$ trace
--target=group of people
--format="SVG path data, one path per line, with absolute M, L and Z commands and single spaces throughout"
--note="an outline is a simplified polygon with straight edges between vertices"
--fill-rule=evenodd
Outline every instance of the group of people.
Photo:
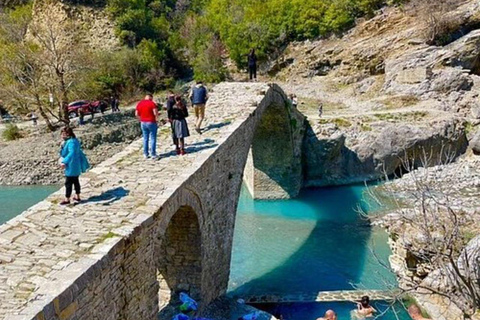
M 88 169 L 90 165 L 87 158 L 83 152 L 79 141 L 76 137 L 72 128 L 67 126 L 62 129 L 61 133 L 62 143 L 61 142 L 59 165 L 64 170 L 65 178 L 65 199 L 59 204 L 64 205 L 71 204 L 72 200 L 74 204 L 81 202 L 81 188 L 79 180 L 79 176 Z M 159 109 L 157 104 L 153 100 L 153 95 L 147 94 L 144 100 L 140 101 L 136 107 L 136 116 L 139 118 L 143 137 L 143 153 L 145 158 L 157 159 L 156 146 L 157 133 L 159 118 Z M 186 154 L 185 147 L 185 138 L 190 135 L 186 119 L 189 115 L 186 103 L 180 95 L 176 95 L 170 90 L 165 105 L 168 121 L 171 125 L 172 136 L 178 156 Z M 201 127 L 205 115 L 205 105 L 208 98 L 208 91 L 200 80 L 192 89 L 190 93 L 190 99 L 194 107 L 197 119 L 195 125 L 195 130 L 201 135 Z M 114 99 L 112 104 L 112 112 L 118 111 L 118 99 Z M 75 190 L 75 194 L 72 199 L 73 188 Z M 114 103 L 117 109 L 113 109 Z
M 357 304 L 357 308 L 351 311 L 351 319 L 363 319 L 372 318 L 377 311 L 370 305 L 370 300 L 368 296 L 363 296 L 360 301 L 356 302 Z M 408 313 L 412 320 L 430 320 L 423 317 L 421 310 L 416 304 L 411 304 L 408 309 Z M 326 311 L 324 316 L 317 319 L 318 320 L 337 320 L 337 314 L 331 309 Z
M 159 112 L 157 104 L 155 103 L 151 94 L 147 94 L 144 100 L 140 101 L 136 108 L 136 115 L 140 121 L 141 125 L 143 140 L 143 154 L 145 159 L 156 159 L 158 156 L 156 150 L 157 133 L 159 118 Z M 188 125 L 186 119 L 189 115 L 186 103 L 181 95 L 175 95 L 173 91 L 169 91 L 165 105 L 168 121 L 171 125 L 172 139 L 175 146 L 175 150 L 178 155 L 182 155 L 186 154 L 185 147 L 185 138 L 190 136 Z M 202 134 L 201 126 L 205 116 L 205 107 L 208 96 L 208 91 L 201 81 L 197 81 L 196 85 L 192 89 L 189 96 L 191 102 L 194 108 L 196 118 L 195 129 L 197 133 Z

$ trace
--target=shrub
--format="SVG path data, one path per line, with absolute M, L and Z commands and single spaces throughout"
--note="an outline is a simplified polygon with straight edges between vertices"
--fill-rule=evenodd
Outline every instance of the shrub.
M 7 124 L 5 129 L 2 133 L 2 138 L 7 141 L 11 141 L 19 139 L 22 137 L 22 134 L 20 130 L 17 125 L 11 124 Z

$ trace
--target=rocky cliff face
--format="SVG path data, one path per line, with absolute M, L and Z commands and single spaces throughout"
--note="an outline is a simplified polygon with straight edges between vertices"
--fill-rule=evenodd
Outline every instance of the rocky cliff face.
M 97 0 L 51 0 L 47 1 L 43 0 L 35 0 L 33 8 L 33 23 L 48 24 L 55 29 L 66 30 L 63 34 L 61 32 L 62 40 L 68 43 L 72 43 L 74 36 L 79 37 L 84 44 L 93 49 L 104 50 L 111 50 L 121 47 L 114 31 L 114 23 L 110 20 L 105 7 L 105 1 Z M 68 26 L 74 24 L 75 35 L 68 32 Z
M 444 162 L 449 158 L 455 158 L 465 152 L 468 144 L 464 127 L 461 121 L 452 119 L 450 120 L 433 120 L 429 122 L 404 124 L 380 121 L 375 124 L 375 129 L 368 131 L 362 131 L 362 126 L 354 125 L 347 129 L 340 129 L 331 126 L 332 134 L 325 132 L 329 128 L 324 125 L 317 125 L 308 132 L 305 142 L 305 166 L 306 178 L 305 185 L 310 186 L 318 186 L 346 184 L 381 178 L 386 175 L 400 174 L 415 167 L 428 166 Z M 410 167 L 406 169 L 405 162 L 407 162 Z
M 453 35 L 447 44 L 441 46 L 429 45 L 424 35 L 429 27 L 422 19 L 420 15 L 408 9 L 385 8 L 376 17 L 367 21 L 358 21 L 358 26 L 341 38 L 335 38 L 291 44 L 269 70 L 272 75 L 283 80 L 282 86 L 289 93 L 295 93 L 299 98 L 300 104 L 299 109 L 308 116 L 311 128 L 305 140 L 305 186 L 321 186 L 357 182 L 379 178 L 384 174 L 401 173 L 401 162 L 407 160 L 411 167 L 436 165 L 445 159 L 447 152 L 452 159 L 465 152 L 475 127 L 480 124 L 480 65 L 480 2 L 471 0 L 458 1 L 458 6 L 445 14 L 457 29 L 450 31 Z M 320 117 L 317 110 L 321 104 L 324 109 Z

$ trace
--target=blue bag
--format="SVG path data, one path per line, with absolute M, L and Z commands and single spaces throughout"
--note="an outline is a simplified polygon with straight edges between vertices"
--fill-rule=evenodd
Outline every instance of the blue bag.
M 189 316 L 186 315 L 182 313 L 176 315 L 171 319 L 174 320 L 188 320 L 190 319 Z

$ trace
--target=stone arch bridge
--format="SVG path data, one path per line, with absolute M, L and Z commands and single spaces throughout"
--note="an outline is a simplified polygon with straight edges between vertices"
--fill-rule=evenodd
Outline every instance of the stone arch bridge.
M 76 206 L 61 207 L 57 204 L 63 196 L 61 190 L 0 227 L 0 319 L 16 320 L 21 319 L 52 320 L 65 319 L 133 320 L 156 319 L 158 312 L 180 291 L 186 291 L 205 305 L 226 292 L 229 275 L 232 243 L 237 204 L 243 179 L 255 197 L 287 198 L 297 194 L 302 184 L 301 149 L 305 118 L 288 104 L 285 94 L 278 86 L 255 83 L 224 83 L 215 87 L 207 106 L 207 123 L 203 135 L 195 134 L 188 138 L 188 155 L 181 157 L 173 154 L 168 124 L 160 129 L 158 142 L 163 157 L 159 161 L 144 160 L 141 154 L 141 141 L 137 141 L 120 153 L 97 166 L 82 177 L 84 203 Z

